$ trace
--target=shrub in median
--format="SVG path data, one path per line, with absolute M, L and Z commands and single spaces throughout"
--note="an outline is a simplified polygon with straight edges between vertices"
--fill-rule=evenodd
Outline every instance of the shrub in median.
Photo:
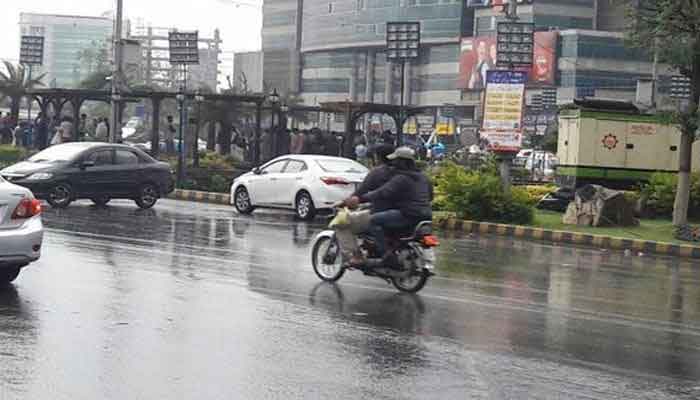
M 7 166 L 11 165 L 20 161 L 26 156 L 26 152 L 22 149 L 11 145 L 0 145 L 0 168 L 3 168 Z
M 436 191 L 440 205 L 444 210 L 457 213 L 458 217 L 472 220 L 519 224 L 530 224 L 533 220 L 534 212 L 532 207 L 529 203 L 529 197 L 525 189 L 514 187 L 510 193 L 503 192 L 499 176 L 490 172 L 478 172 L 466 171 L 461 167 L 454 164 L 446 164 L 436 178 Z
M 669 173 L 660 172 L 652 174 L 649 182 L 641 188 L 641 196 L 645 201 L 645 213 L 652 217 L 670 217 L 673 211 L 677 186 L 677 175 Z M 700 173 L 692 173 L 691 180 L 689 214 L 693 217 L 700 217 Z

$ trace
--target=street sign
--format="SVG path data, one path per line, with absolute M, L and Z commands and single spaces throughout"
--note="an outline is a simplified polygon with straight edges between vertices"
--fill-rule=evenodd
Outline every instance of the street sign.
M 523 108 L 525 89 L 525 84 L 527 80 L 527 73 L 522 71 L 506 71 L 492 70 L 487 72 L 487 83 L 484 104 L 484 115 L 480 135 L 488 141 L 490 150 L 497 152 L 518 152 L 522 145 L 523 119 Z
M 497 29 L 497 65 L 508 67 L 531 67 L 533 64 L 533 59 L 535 42 L 534 37 L 535 27 L 534 23 L 508 22 L 499 22 Z
M 185 32 L 173 31 L 169 33 L 169 39 L 170 63 L 174 65 L 194 65 L 199 64 L 198 31 L 190 32 Z
M 44 36 L 21 36 L 20 57 L 20 64 L 27 65 L 43 65 L 44 43 Z

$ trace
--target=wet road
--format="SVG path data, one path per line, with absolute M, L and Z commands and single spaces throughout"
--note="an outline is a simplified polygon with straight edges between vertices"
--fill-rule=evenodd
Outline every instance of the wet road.
M 438 273 L 419 296 L 399 295 L 391 285 L 350 273 L 336 286 L 319 283 L 309 264 L 309 246 L 320 225 L 307 225 L 284 218 L 235 216 L 227 207 L 164 200 L 154 210 L 142 212 L 127 201 L 100 210 L 81 202 L 64 211 L 50 210 L 46 213 L 47 236 L 43 259 L 25 270 L 12 288 L 0 291 L 0 399 L 290 399 L 313 398 L 354 399 L 700 399 L 700 266 L 672 259 L 632 256 L 587 249 L 576 250 L 495 238 L 443 238 Z

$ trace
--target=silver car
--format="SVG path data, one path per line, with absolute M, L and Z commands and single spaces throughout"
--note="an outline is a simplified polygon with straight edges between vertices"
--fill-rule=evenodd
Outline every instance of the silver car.
M 10 183 L 0 177 L 0 286 L 8 284 L 16 279 L 22 268 L 39 259 L 43 240 L 43 226 L 41 218 L 42 203 L 35 198 L 30 190 Z

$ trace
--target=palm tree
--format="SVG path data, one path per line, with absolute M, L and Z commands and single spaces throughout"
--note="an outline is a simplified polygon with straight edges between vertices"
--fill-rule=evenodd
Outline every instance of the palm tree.
M 4 72 L 0 71 L 0 93 L 8 97 L 12 100 L 11 111 L 12 118 L 16 121 L 18 120 L 21 99 L 25 95 L 27 91 L 32 89 L 37 86 L 43 86 L 42 80 L 45 76 L 45 73 L 35 78 L 30 78 L 27 69 L 21 65 L 16 66 L 9 62 L 3 61 L 6 71 Z

